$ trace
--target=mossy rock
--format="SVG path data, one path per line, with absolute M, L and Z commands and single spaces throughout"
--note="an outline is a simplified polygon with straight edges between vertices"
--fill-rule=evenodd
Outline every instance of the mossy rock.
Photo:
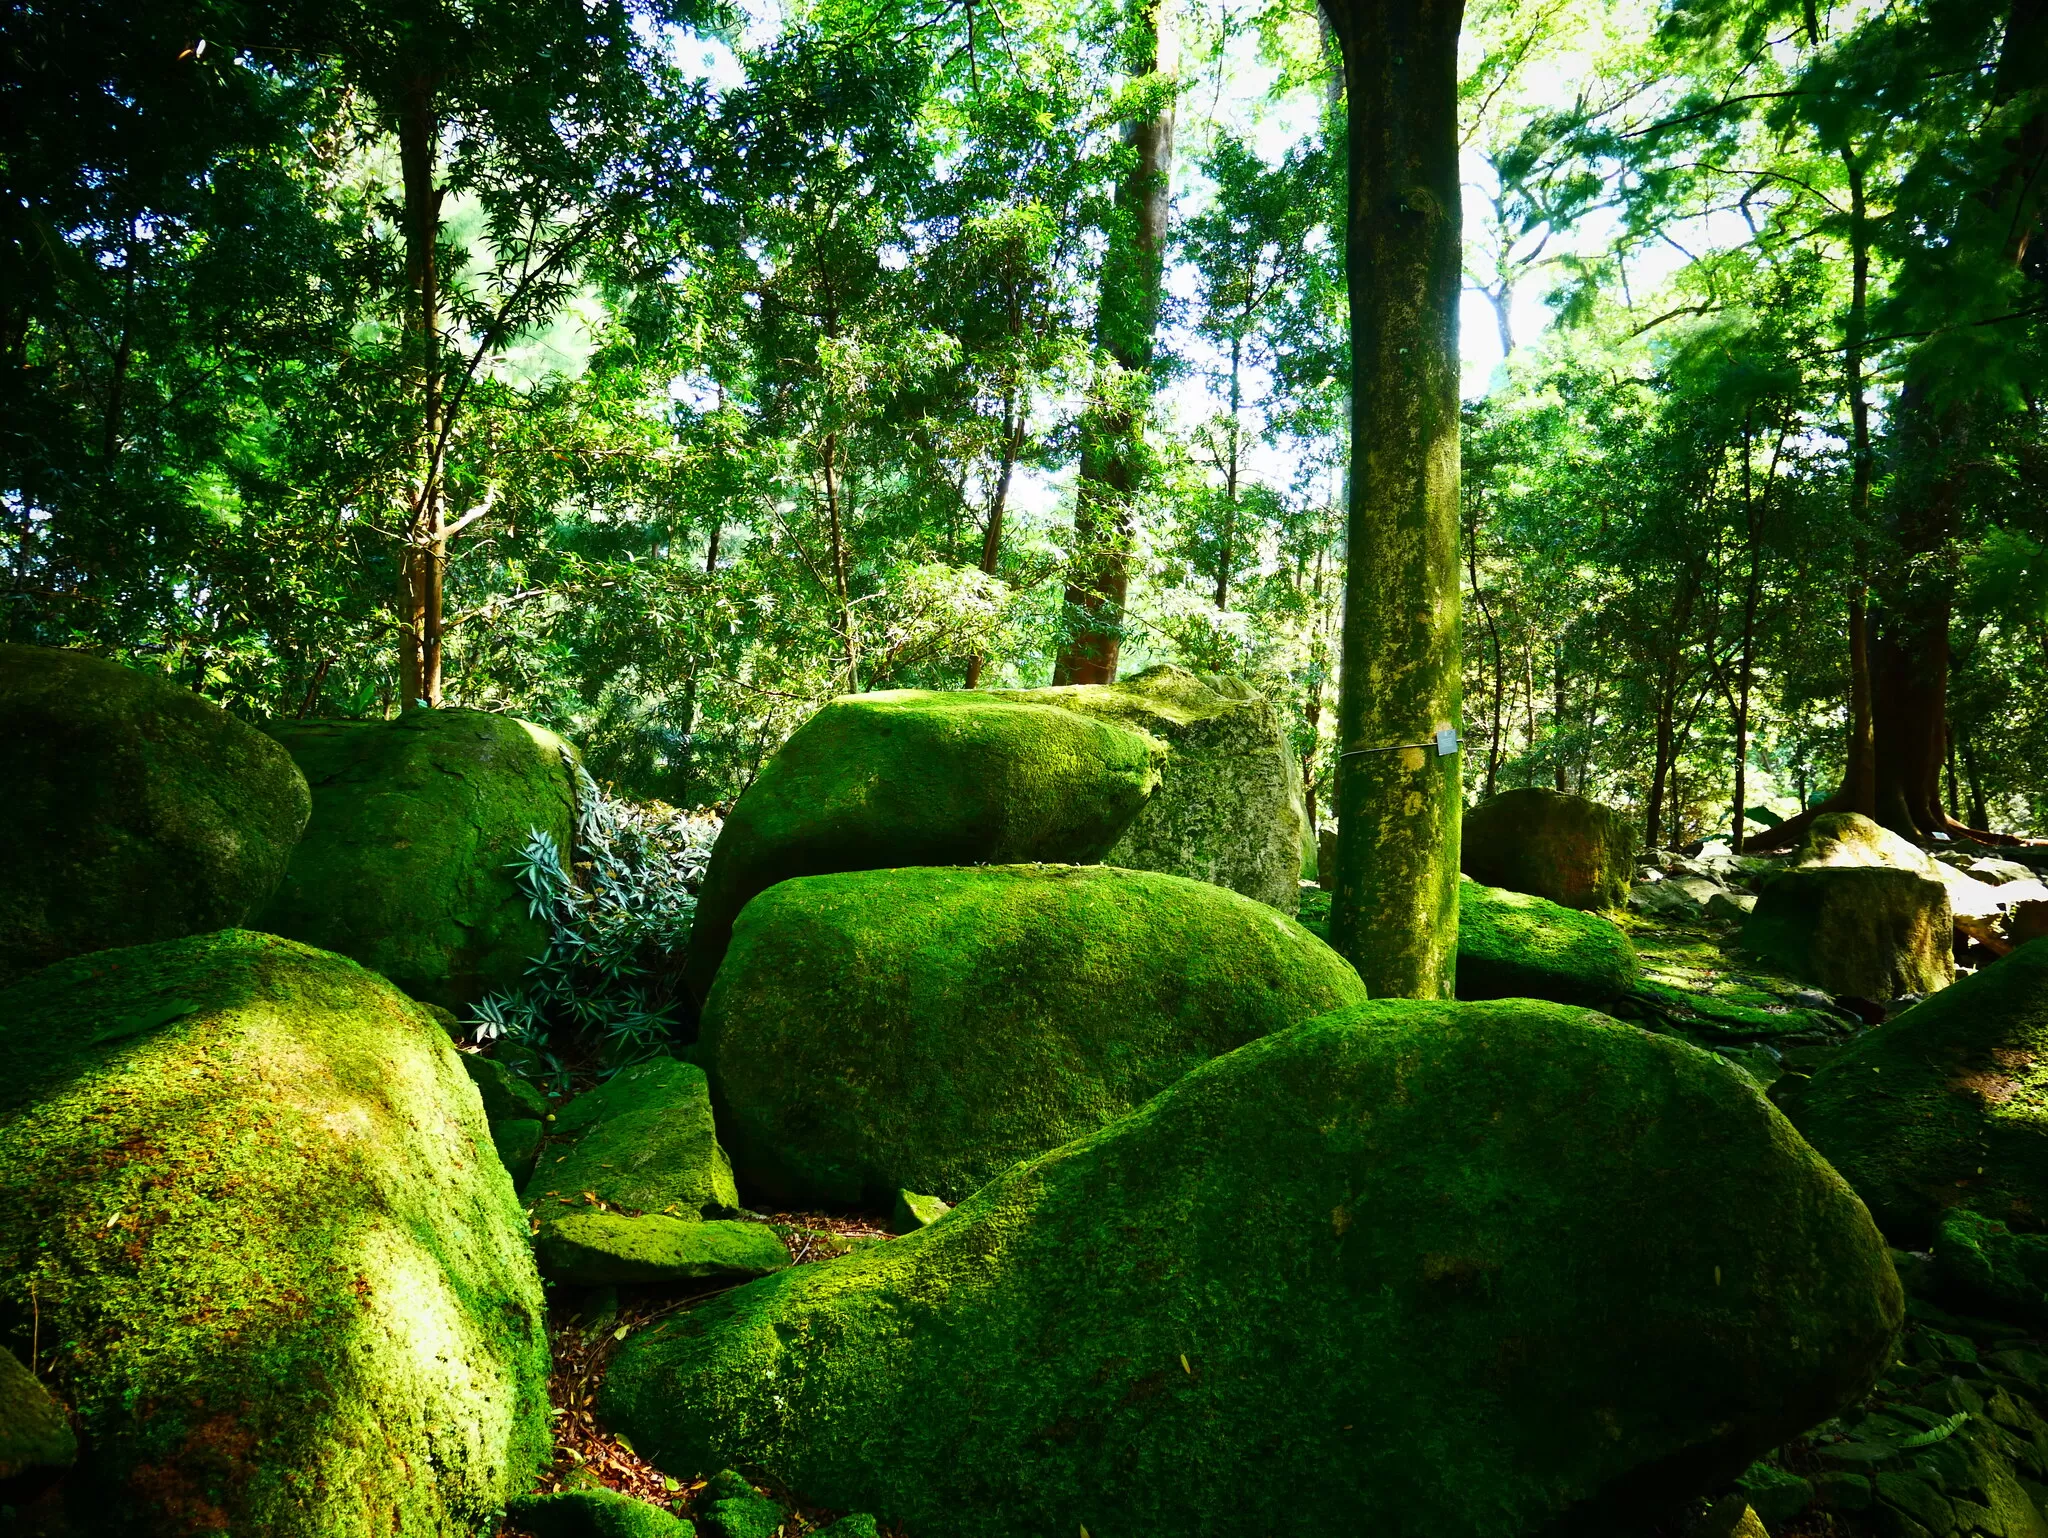
M 1788 1115 L 1858 1190 L 1891 1240 L 1905 1248 L 1925 1248 L 1949 1208 L 1966 1207 L 2024 1232 L 2048 1228 L 2048 939 L 2026 945 L 1860 1037 L 1781 1098 Z
M 547 947 L 547 931 L 518 887 L 512 863 L 536 828 L 548 834 L 566 861 L 572 846 L 576 790 L 564 740 L 537 725 L 484 711 L 414 710 L 395 720 L 370 722 L 276 722 L 266 728 L 291 752 L 311 787 L 314 812 L 275 898 L 255 921 L 257 927 L 352 957 L 419 999 L 460 1013 L 490 992 L 523 986 L 528 966 Z
M 1222 886 L 1293 914 L 1298 906 L 1301 874 L 1314 876 L 1315 844 L 1301 801 L 1301 768 L 1277 709 L 1240 681 L 1161 664 L 1114 684 L 1065 686 L 1003 693 L 1003 699 L 1062 708 L 1141 731 L 1164 747 L 1158 787 L 1102 860 L 1115 867 L 1183 876 Z
M 588 1286 L 753 1278 L 767 1275 L 790 1264 L 789 1253 L 773 1230 L 761 1223 L 687 1220 L 656 1214 L 633 1216 L 601 1212 L 573 1213 L 545 1222 L 534 1243 L 540 1272 L 552 1280 Z
M 87 1450 L 75 1475 L 91 1533 L 261 1533 L 276 1538 L 353 1538 L 372 1531 L 466 1538 L 528 1484 L 550 1454 L 543 1305 L 523 1218 L 453 1044 L 420 1007 L 356 963 L 272 936 L 228 931 L 60 962 L 0 995 L 0 1332 L 26 1345 L 34 1313 L 52 1375 L 66 1386 Z
M 1035 1538 L 1048 1533 L 1211 1535 L 1290 1532 L 1493 1537 L 1622 1527 L 1730 1480 L 1761 1454 L 1857 1401 L 1889 1363 L 1903 1303 L 1883 1242 L 1853 1192 L 1741 1075 L 1699 1050 L 1572 1008 L 1522 1000 L 1484 1004 L 1377 1001 L 1262 1039 L 1198 1068 L 1128 1117 L 999 1176 L 936 1225 L 872 1251 L 758 1281 L 626 1341 L 608 1374 L 601 1411 L 658 1465 L 680 1476 L 739 1460 L 809 1502 L 872 1512 L 916 1538 Z
M 1826 813 L 1814 819 L 1790 863 L 1796 868 L 1847 867 L 1882 867 L 1934 876 L 1936 863 L 1925 850 L 1860 813 Z
M 0 643 L 0 804 L 0 986 L 52 962 L 99 950 L 203 933 L 243 923 L 270 897 L 308 820 L 307 783 L 285 753 L 266 736 L 169 680 L 78 651 Z
M 492 1140 L 501 1162 L 516 1185 L 524 1185 L 534 1173 L 544 1137 L 544 1123 L 536 1119 L 517 1118 L 489 1123 Z
M 787 1205 L 866 1205 L 886 1211 L 905 1188 L 957 1201 L 1017 1159 L 1037 1154 L 1120 1116 L 1197 1065 L 1251 1040 L 1366 996 L 1350 964 L 1274 909 L 1202 881 L 1100 867 L 910 868 L 806 878 L 770 888 L 745 909 L 705 1014 L 703 1044 L 723 1131 L 748 1194 Z
M 608 1489 L 566 1491 L 548 1495 L 523 1497 L 512 1502 L 509 1514 L 515 1526 L 537 1538 L 694 1538 L 695 1525 L 657 1507 Z
M 663 1057 L 623 1068 L 610 1080 L 570 1102 L 557 1116 L 553 1129 L 557 1138 L 574 1141 L 549 1147 L 525 1191 L 526 1199 L 549 1210 L 594 1199 L 608 1206 L 680 1216 L 738 1211 L 739 1202 L 730 1160 L 718 1140 L 705 1072 L 693 1064 Z
M 544 1120 L 549 1113 L 548 1102 L 542 1092 L 502 1061 L 466 1052 L 462 1057 L 463 1066 L 479 1092 L 487 1119 L 493 1123 L 509 1120 Z
M 22 1503 L 59 1478 L 76 1461 L 77 1441 L 67 1416 L 46 1389 L 10 1351 L 0 1347 L 0 1507 Z
M 1466 878 L 1459 883 L 1459 929 L 1456 978 L 1457 997 L 1469 1000 L 1523 997 L 1599 1007 L 1611 1006 L 1635 987 L 1641 969 L 1627 934 L 1608 919 L 1522 892 L 1496 889 Z
M 1633 832 L 1623 814 L 1590 799 L 1541 788 L 1514 789 L 1494 796 L 1464 814 L 1461 847 L 1461 870 L 1482 885 L 1535 895 L 1572 909 L 1620 908 L 1626 901 L 1633 877 Z
M 709 1538 L 776 1538 L 788 1515 L 779 1503 L 756 1490 L 749 1481 L 735 1470 L 725 1468 L 711 1478 L 702 1494 L 698 1510 L 704 1520 Z
M 1774 878 L 1764 888 L 1740 932 L 1741 948 L 1759 959 L 1835 994 L 1885 1001 L 1905 994 L 1925 994 L 1946 988 L 1954 980 L 1953 927 L 1947 890 L 1942 882 L 1910 871 L 1880 866 L 1829 865 L 1790 870 Z
M 1967 1311 L 2022 1321 L 2037 1329 L 2048 1324 L 2048 1233 L 2014 1233 L 2008 1224 L 1961 1207 L 1947 1211 L 1935 1236 L 1933 1250 L 1936 1273 L 1944 1298 Z
M 685 979 L 703 999 L 725 954 L 734 920 L 755 895 L 788 878 L 881 868 L 1036 860 L 1089 863 L 1101 860 L 1131 823 L 1158 781 L 1159 744 L 1139 731 L 1074 711 L 992 695 L 903 690 L 844 697 L 828 703 L 793 734 L 743 793 L 719 833 L 696 910 Z

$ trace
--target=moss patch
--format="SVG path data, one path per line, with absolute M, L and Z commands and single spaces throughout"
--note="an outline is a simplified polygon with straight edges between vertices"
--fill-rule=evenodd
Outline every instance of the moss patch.
M 194 693 L 151 675 L 81 652 L 4 643 L 0 652 L 0 805 L 0 985 L 57 960 L 93 951 L 206 932 L 244 922 L 270 896 L 308 819 L 306 782 L 277 744 Z
M 742 795 L 717 840 L 697 910 L 686 976 L 700 1000 L 705 995 L 725 953 L 734 920 L 751 899 L 777 882 L 797 877 L 880 868 L 1031 860 L 1100 861 L 1125 830 L 1157 783 L 1158 743 L 1127 727 L 1066 710 L 978 693 L 891 691 L 836 699 L 799 727 Z
M 1465 999 L 1524 997 L 1597 1006 L 1607 1006 L 1628 993 L 1636 983 L 1640 967 L 1627 937 L 1612 921 L 1522 892 L 1504 891 L 1464 879 L 1459 884 L 1458 997 Z
M 11 1504 L 18 1491 L 25 1494 L 31 1485 L 54 1479 L 73 1463 L 77 1450 L 76 1438 L 64 1412 L 47 1390 L 10 1351 L 0 1348 L 0 1505 Z
M 1864 1035 L 1785 1097 L 1786 1112 L 1860 1192 L 1893 1242 L 1915 1249 L 1928 1243 L 1946 1210 L 1960 1205 L 2022 1230 L 2048 1229 L 2048 940 L 2032 942 Z
M 278 722 L 267 728 L 295 758 L 312 789 L 313 815 L 277 894 L 254 926 L 352 957 L 429 1003 L 460 1012 L 489 992 L 518 986 L 548 938 L 544 925 L 532 915 L 509 866 L 535 827 L 546 831 L 566 853 L 573 831 L 574 790 L 562 740 L 543 728 L 505 716 L 473 710 L 419 710 L 389 722 Z
M 1262 1039 L 1199 1068 L 1121 1122 L 1004 1173 L 932 1228 L 824 1267 L 795 1267 L 630 1338 L 611 1369 L 602 1408 L 651 1458 L 680 1476 L 741 1460 L 802 1496 L 901 1523 L 912 1538 L 1302 1532 L 1496 1536 L 1593 1529 L 1736 1475 L 1757 1455 L 1861 1396 L 1888 1361 L 1902 1300 L 1881 1239 L 1849 1189 L 1742 1077 L 1696 1049 L 1579 1011 L 1527 1001 L 1467 1005 L 1382 1001 Z
M 654 1506 L 608 1490 L 578 1490 L 514 1501 L 510 1514 L 516 1524 L 536 1538 L 694 1538 L 694 1525 Z
M 1098 867 L 914 868 L 808 878 L 771 888 L 744 911 L 704 1019 L 704 1047 L 723 1129 L 746 1189 L 779 1202 L 890 1206 L 903 1187 L 956 1201 L 1007 1166 L 1120 1116 L 1197 1065 L 1247 1041 L 1364 997 L 1363 986 L 1343 959 L 1272 908 L 1204 882 Z
M 232 931 L 61 962 L 0 995 L 0 1328 L 26 1348 L 34 1298 L 44 1357 L 82 1424 L 95 1531 L 307 1535 L 466 1535 L 528 1482 L 548 1451 L 542 1304 L 520 1210 L 490 1142 L 480 1102 L 444 1032 L 408 998 L 352 962 L 271 936 Z

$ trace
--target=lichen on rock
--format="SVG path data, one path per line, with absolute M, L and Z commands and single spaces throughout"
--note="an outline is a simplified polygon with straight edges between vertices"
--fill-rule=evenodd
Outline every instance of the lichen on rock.
M 488 711 L 416 710 L 390 721 L 276 722 L 267 727 L 299 764 L 312 791 L 313 814 L 280 888 L 252 925 L 355 958 L 420 1000 L 460 1012 L 490 992 L 517 987 L 547 943 L 548 931 L 518 887 L 511 864 L 536 828 L 548 835 L 565 858 L 574 835 L 575 791 L 567 743 L 543 727 Z
M 871 1512 L 916 1538 L 1038 1538 L 1038 1534 L 1364 1532 L 1403 1538 L 1607 1530 L 1735 1477 L 1756 1456 L 1857 1400 L 1890 1361 L 1902 1300 L 1883 1242 L 1854 1194 L 1741 1075 L 1699 1050 L 1560 1005 L 1380 1001 L 1258 1040 L 1196 1069 L 1126 1118 L 1003 1173 L 931 1228 L 829 1265 L 782 1271 L 627 1340 L 611 1369 L 601 1407 L 647 1457 L 681 1477 L 740 1461 L 809 1501 Z
M 521 1210 L 488 1136 L 480 1101 L 445 1034 L 419 1006 L 354 962 L 273 936 L 231 931 L 74 958 L 0 992 L 0 1332 L 26 1349 L 34 1321 L 45 1362 L 81 1422 L 88 1532 L 170 1535 L 259 1532 L 274 1538 L 355 1538 L 370 1531 L 467 1538 L 545 1463 L 549 1445 L 542 1301 Z
M 1046 865 L 856 872 L 784 882 L 757 897 L 742 914 L 705 1015 L 700 1054 L 710 1070 L 721 1129 L 750 1200 L 890 1207 L 904 1187 L 955 1201 L 1006 1167 L 1120 1116 L 1201 1063 L 1254 1039 L 1366 996 L 1350 964 L 1273 908 L 1205 882 L 1111 868 Z
M 0 985 L 60 959 L 97 950 L 203 933 L 244 922 L 269 898 L 308 819 L 306 782 L 285 752 L 261 733 L 169 680 L 78 651 L 0 643 L 0 803 Z

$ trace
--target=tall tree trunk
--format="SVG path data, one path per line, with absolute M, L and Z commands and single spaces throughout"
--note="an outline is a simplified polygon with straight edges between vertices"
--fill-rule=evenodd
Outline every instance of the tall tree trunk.
M 822 475 L 825 494 L 837 620 L 846 668 L 845 690 L 850 693 L 858 689 L 858 656 L 850 605 L 847 569 L 846 535 L 837 462 L 838 434 L 827 434 L 823 445 Z
M 1748 561 L 1734 703 L 1735 761 L 1733 804 L 1731 810 L 1731 847 L 1736 854 L 1743 853 L 1747 807 L 1747 765 L 1750 743 L 1750 719 L 1754 672 L 1754 655 L 1761 576 L 1761 509 L 1752 487 L 1752 436 L 1750 415 L 1744 413 L 1742 478 L 1745 528 Z
M 1477 541 L 1478 519 L 1476 511 L 1468 532 L 1467 561 L 1472 594 L 1479 607 L 1488 632 L 1492 673 L 1488 747 L 1483 796 L 1489 799 L 1495 794 L 1504 726 L 1504 661 L 1499 628 L 1480 583 L 1477 567 Z
M 1239 498 L 1242 338 L 1233 337 L 1230 358 L 1229 407 L 1230 418 L 1226 468 L 1225 511 L 1221 533 L 1215 594 L 1215 606 L 1220 612 L 1228 610 Z
M 1453 990 L 1457 939 L 1461 788 L 1457 757 L 1427 745 L 1460 722 L 1459 361 L 1457 330 L 1461 269 L 1456 70 L 1462 0 L 1323 0 L 1343 47 L 1347 73 L 1350 189 L 1346 241 L 1352 346 L 1351 480 L 1339 727 L 1340 856 L 1330 935 L 1376 997 L 1447 997 Z
M 1092 408 L 1083 423 L 1083 446 L 1076 495 L 1074 564 L 1065 591 L 1069 627 L 1055 658 L 1055 683 L 1105 683 L 1115 681 L 1127 590 L 1132 503 L 1142 477 L 1144 415 L 1122 403 Z M 1134 158 L 1116 191 L 1114 216 L 1101 274 L 1095 339 L 1120 369 L 1149 380 L 1161 307 L 1161 281 L 1167 242 L 1175 111 L 1170 96 L 1152 117 L 1126 125 L 1123 137 Z M 1172 80 L 1178 67 L 1170 0 L 1135 0 L 1133 74 Z
M 446 550 L 443 464 L 446 442 L 438 239 L 443 191 L 435 182 L 439 129 L 433 81 L 419 77 L 405 86 L 397 118 L 410 312 L 406 322 L 416 357 L 420 443 L 399 558 L 401 710 L 442 705 L 442 597 Z
M 1552 758 L 1553 789 L 1561 794 L 1567 787 L 1566 765 L 1563 753 L 1563 737 L 1567 703 L 1567 671 L 1564 633 L 1562 629 L 1553 639 Z

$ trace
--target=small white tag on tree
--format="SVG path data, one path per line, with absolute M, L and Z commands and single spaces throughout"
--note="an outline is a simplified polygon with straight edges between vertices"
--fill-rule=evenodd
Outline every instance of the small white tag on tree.
M 1455 728 L 1446 726 L 1437 730 L 1435 734 L 1435 745 L 1438 757 L 1449 756 L 1457 752 L 1459 745 Z

